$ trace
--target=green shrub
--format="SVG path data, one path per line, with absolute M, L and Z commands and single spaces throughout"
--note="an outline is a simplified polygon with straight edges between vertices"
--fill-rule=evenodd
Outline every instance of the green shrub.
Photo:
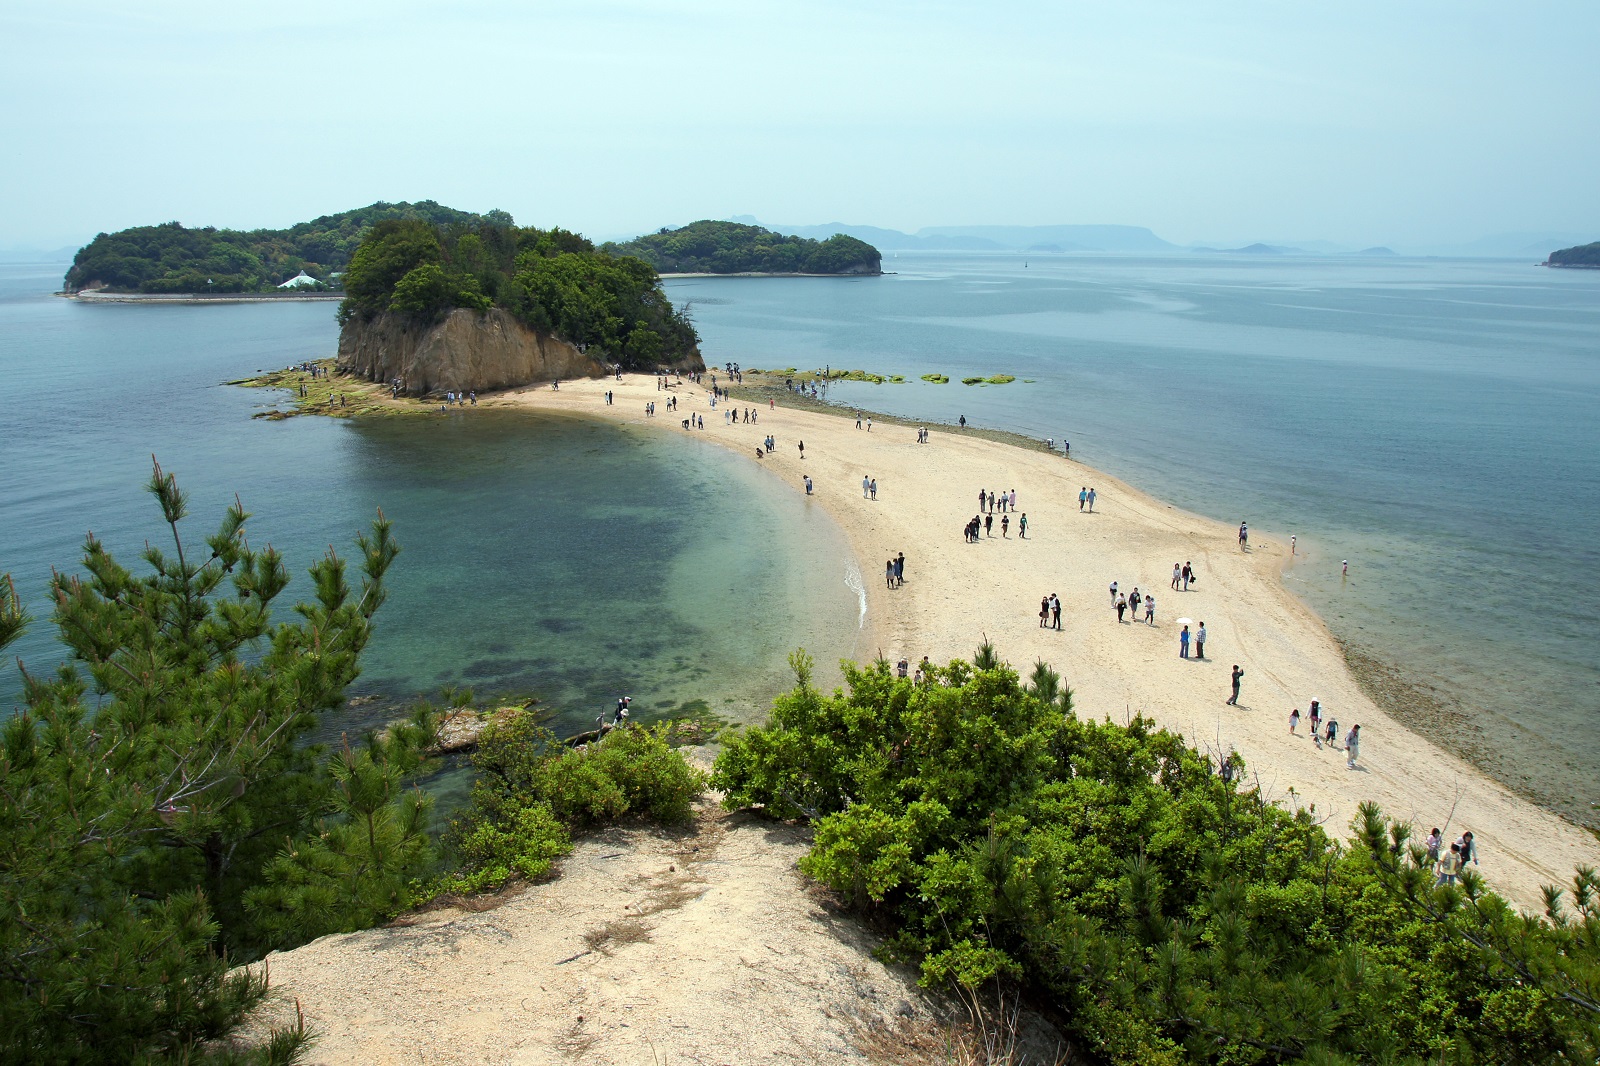
M 939 384 L 949 383 L 950 379 L 948 375 L 936 373 L 926 374 L 921 376 L 921 380 L 925 382 Z
M 514 876 L 529 881 L 536 881 L 548 875 L 555 860 L 570 851 L 571 841 L 567 828 L 555 816 L 548 804 L 536 803 L 528 806 L 509 805 L 500 809 L 498 817 L 474 819 L 459 831 L 456 846 L 462 862 L 461 868 L 441 881 L 438 891 L 469 893 L 495 889 Z
M 1343 849 L 1304 811 L 1286 812 L 1243 781 L 1236 755 L 1220 767 L 1175 736 L 1138 717 L 1125 726 L 1078 719 L 1056 673 L 1040 663 L 1026 684 L 987 648 L 974 664 L 955 660 L 921 683 L 893 677 L 887 663 L 845 668 L 847 689 L 827 695 L 811 687 L 809 658 L 793 658 L 800 685 L 775 701 L 770 723 L 729 739 L 711 779 L 730 807 L 759 806 L 777 817 L 805 817 L 814 824 L 814 844 L 800 868 L 891 925 L 890 953 L 920 961 L 928 984 L 1014 981 L 1051 1005 L 1080 1044 L 1112 1063 L 1254 1064 L 1592 1062 L 1599 1044 L 1600 877 L 1581 869 L 1569 893 L 1577 912 L 1564 912 L 1556 889 L 1546 919 L 1518 914 L 1468 874 L 1459 888 L 1435 889 L 1419 853 L 1406 847 L 1408 830 L 1365 805 L 1356 820 L 1357 844 Z
M 983 383 L 986 380 L 982 377 L 965 377 L 960 380 L 965 385 L 975 385 Z
M 1004 384 L 1013 382 L 1016 380 L 1015 376 L 1006 374 L 996 374 L 985 379 L 987 383 L 996 384 Z
M 694 800 L 704 789 L 705 775 L 692 767 L 669 744 L 671 724 L 614 730 L 602 739 L 579 748 L 568 748 L 532 715 L 516 715 L 494 723 L 484 732 L 473 760 L 477 775 L 468 809 L 453 822 L 449 836 L 458 868 L 436 886 L 436 891 L 467 892 L 495 888 L 513 875 L 533 881 L 548 874 L 554 860 L 570 850 L 572 833 L 598 827 L 631 815 L 667 824 L 689 821 Z

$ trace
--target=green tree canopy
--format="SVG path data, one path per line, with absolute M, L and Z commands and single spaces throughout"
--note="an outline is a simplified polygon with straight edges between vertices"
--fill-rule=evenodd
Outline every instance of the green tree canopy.
M 663 273 L 742 273 L 877 274 L 881 269 L 881 254 L 872 245 L 840 233 L 824 241 L 779 234 L 765 228 L 737 223 L 704 220 L 676 229 L 665 229 L 627 242 L 606 244 L 601 249 L 612 254 L 638 256 Z
M 56 574 L 51 583 L 55 623 L 73 659 L 51 676 L 24 675 L 25 708 L 0 728 L 0 1002 L 0 1061 L 40 1063 L 200 1061 L 265 993 L 261 976 L 231 970 L 269 950 L 384 919 L 412 905 L 412 883 L 431 869 L 427 799 L 404 786 L 424 768 L 423 745 L 434 734 L 427 710 L 383 735 L 343 744 L 331 755 L 307 740 L 321 713 L 341 704 L 385 595 L 384 576 L 399 550 L 382 515 L 358 542 L 360 581 L 353 589 L 345 561 L 331 553 L 310 569 L 314 596 L 294 607 L 292 622 L 273 613 L 290 579 L 277 552 L 245 541 L 246 512 L 236 504 L 201 547 L 179 532 L 187 504 L 174 479 L 156 467 L 150 485 L 171 537 L 170 549 L 146 548 L 144 575 L 128 570 L 92 535 L 85 544 L 83 575 Z M 14 639 L 27 623 L 7 577 L 0 601 L 0 647 Z M 257 1057 L 284 1062 L 304 1043 L 303 1033 L 277 1036 Z
M 698 360 L 697 336 L 688 318 L 671 304 L 654 269 L 641 259 L 601 252 L 580 235 L 561 229 L 542 230 L 486 223 L 472 226 L 435 226 L 416 221 L 393 221 L 377 224 L 355 254 L 345 281 L 346 299 L 341 307 L 341 321 L 366 320 L 383 313 L 400 314 L 421 321 L 434 321 L 456 308 L 482 311 L 499 306 L 533 328 L 597 353 L 603 360 L 637 370 Z
M 322 217 L 284 229 L 232 230 L 209 227 L 187 228 L 177 222 L 130 228 L 112 234 L 102 233 L 78 252 L 63 284 L 68 291 L 103 285 L 112 291 L 158 293 L 247 292 L 269 289 L 303 271 L 322 282 L 337 285 L 336 274 L 346 270 L 357 247 L 374 226 L 385 221 L 413 220 L 442 225 L 468 225 L 486 222 L 509 226 L 512 216 L 497 210 L 481 216 L 430 202 L 375 203 L 366 207 Z
M 1217 762 L 1141 718 L 1123 726 L 1080 719 L 1053 669 L 1039 663 L 1026 684 L 986 646 L 973 662 L 953 661 L 922 682 L 893 677 L 887 663 L 846 667 L 847 690 L 828 695 L 811 686 L 809 659 L 795 659 L 800 685 L 776 701 L 769 724 L 728 740 L 712 778 L 728 803 L 813 821 L 815 843 L 800 868 L 891 925 L 891 951 L 921 962 L 926 981 L 981 986 L 996 980 L 1018 983 L 1099 1061 L 1131 1064 L 1357 1064 L 1592 1063 L 1600 1044 L 1600 903 L 1594 871 L 1579 870 L 1569 893 L 1549 888 L 1545 917 L 1520 915 L 1467 873 L 1458 885 L 1438 887 L 1407 831 L 1369 805 L 1356 819 L 1356 845 L 1341 848 L 1304 808 L 1284 809 L 1245 782 L 1237 756 Z

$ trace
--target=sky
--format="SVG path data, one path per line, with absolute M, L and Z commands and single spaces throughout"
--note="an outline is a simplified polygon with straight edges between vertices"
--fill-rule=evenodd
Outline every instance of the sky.
M 99 232 L 170 220 L 242 228 L 282 225 L 380 200 L 432 199 L 467 210 L 507 209 L 523 224 L 568 226 L 602 240 L 702 219 L 749 215 L 779 225 L 841 222 L 910 230 L 936 225 L 1122 224 L 1146 226 L 1175 244 L 1311 239 L 1422 250 L 1501 233 L 1576 233 L 1600 240 L 1600 2 L 1228 2 L 1013 3 L 595 0 L 570 3 L 214 3 L 9 0 L 0 11 L 0 145 L 0 247 L 74 247 Z

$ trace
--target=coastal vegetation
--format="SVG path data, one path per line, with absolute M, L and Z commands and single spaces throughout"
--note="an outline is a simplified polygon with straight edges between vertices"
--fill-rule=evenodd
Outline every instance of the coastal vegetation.
M 692 801 L 704 790 L 704 775 L 688 765 L 671 744 L 674 729 L 670 724 L 617 730 L 580 751 L 566 746 L 529 714 L 497 721 L 484 735 L 472 761 L 476 776 L 469 808 L 456 819 L 448 836 L 457 861 L 451 873 L 439 881 L 435 891 L 467 893 L 496 889 L 513 876 L 532 881 L 547 876 L 554 860 L 569 851 L 573 833 L 632 816 L 663 824 L 680 824 L 690 819 Z
M 1551 253 L 1547 261 L 1548 265 L 1559 267 L 1600 268 L 1600 241 L 1589 244 L 1562 249 Z
M 430 200 L 413 203 L 375 203 L 369 206 L 322 217 L 286 228 L 243 231 L 209 227 L 187 228 L 177 221 L 100 234 L 77 253 L 63 285 L 68 292 L 93 287 L 124 293 L 244 293 L 268 291 L 303 272 L 315 280 L 308 290 L 336 288 L 356 249 L 374 225 L 386 220 L 418 220 L 437 225 L 511 224 L 511 216 L 498 210 L 479 215 L 446 207 Z
M 664 273 L 760 273 L 838 275 L 851 274 L 878 274 L 881 270 L 881 253 L 868 243 L 840 233 L 821 241 L 779 234 L 762 227 L 730 222 L 704 220 L 676 229 L 666 228 L 630 241 L 603 245 L 602 250 L 615 255 L 637 256 Z
M 921 374 L 921 380 L 925 382 L 937 384 L 944 384 L 949 383 L 951 379 L 948 375 L 940 373 Z
M 531 329 L 551 335 L 628 369 L 651 369 L 696 358 L 698 338 L 686 314 L 675 308 L 662 290 L 656 270 L 642 259 L 599 251 L 585 237 L 562 229 L 523 228 L 497 222 L 443 226 L 414 219 L 379 222 L 355 251 L 344 279 L 345 298 L 340 307 L 341 324 L 365 321 L 390 313 L 421 324 L 433 323 L 457 308 L 480 312 L 501 307 Z
M 1546 889 L 1544 915 L 1519 914 L 1467 870 L 1456 884 L 1438 886 L 1408 827 L 1364 804 L 1349 847 L 1332 840 L 1311 810 L 1272 803 L 1235 754 L 1213 759 L 1139 717 L 1124 725 L 1081 719 L 1057 673 L 1039 662 L 1025 681 L 986 644 L 971 661 L 952 661 L 918 682 L 894 676 L 887 662 L 845 667 L 847 689 L 824 694 L 811 684 L 812 663 L 802 652 L 790 659 L 799 683 L 775 702 L 769 724 L 731 737 L 711 779 L 729 808 L 758 807 L 773 817 L 810 820 L 815 840 L 800 868 L 890 929 L 889 953 L 918 963 L 929 986 L 1018 989 L 1100 1061 L 1121 1064 L 1349 1064 L 1590 1063 L 1600 1048 L 1600 879 L 1579 869 L 1569 890 Z
M 1015 376 L 1006 374 L 998 374 L 989 377 L 977 376 L 962 377 L 961 382 L 966 385 L 995 384 L 1004 384 L 1016 381 Z
M 251 1052 L 234 1051 L 225 1040 L 267 995 L 266 971 L 239 967 L 275 950 L 381 923 L 443 892 L 546 875 L 572 834 L 628 814 L 679 821 L 701 783 L 658 729 L 627 730 L 579 753 L 553 743 L 528 718 L 491 727 L 481 755 L 477 814 L 441 847 L 431 826 L 432 798 L 418 786 L 434 768 L 440 715 L 426 704 L 385 729 L 327 746 L 313 742 L 323 715 L 341 706 L 386 595 L 385 577 L 401 550 L 382 512 L 357 543 L 355 568 L 331 552 L 310 569 L 312 596 L 288 609 L 280 602 L 291 580 L 280 555 L 246 541 L 247 514 L 237 502 L 200 544 L 180 532 L 188 504 L 174 478 L 156 465 L 149 483 L 171 542 L 142 552 L 148 573 L 134 574 L 91 535 L 85 543 L 82 576 L 56 573 L 51 580 L 54 622 L 72 659 L 51 675 L 24 674 L 24 707 L 0 728 L 0 959 L 0 1061 L 37 1063 L 292 1062 L 311 1039 L 300 1025 L 276 1032 Z M 8 574 L 0 578 L 0 650 L 19 638 L 31 622 Z

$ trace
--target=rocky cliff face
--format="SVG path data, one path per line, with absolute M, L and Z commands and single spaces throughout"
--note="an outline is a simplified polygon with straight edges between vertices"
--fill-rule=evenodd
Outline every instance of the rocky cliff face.
M 341 330 L 337 361 L 338 369 L 376 381 L 402 380 L 405 393 L 412 396 L 451 391 L 490 391 L 554 380 L 601 376 L 607 371 L 600 361 L 567 343 L 529 328 L 498 307 L 483 314 L 458 308 L 436 325 L 419 325 L 398 315 L 384 314 L 365 322 L 352 319 Z

